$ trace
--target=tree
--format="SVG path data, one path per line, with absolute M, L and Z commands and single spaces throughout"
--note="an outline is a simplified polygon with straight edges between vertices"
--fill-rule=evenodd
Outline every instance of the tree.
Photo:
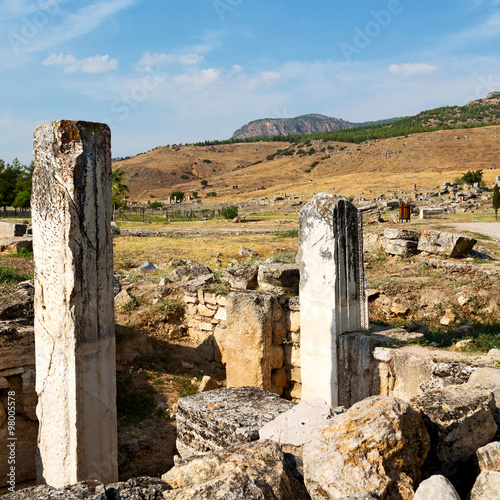
M 201 180 L 201 184 L 202 186 L 206 186 L 208 185 L 208 181 L 206 180 Z
M 494 211 L 495 209 L 495 214 L 496 220 L 498 220 L 497 215 L 498 210 L 500 207 L 500 189 L 499 187 L 496 183 L 493 190 L 492 203 Z
M 31 194 L 30 192 L 26 191 L 20 191 L 16 196 L 16 197 L 11 205 L 15 208 L 27 208 L 30 206 Z
M 479 183 L 479 185 L 480 185 L 482 181 L 483 171 L 480 169 L 476 171 L 469 171 L 463 174 L 463 176 L 459 179 L 462 183 L 472 185 L 475 183 Z
M 172 192 L 170 196 L 172 198 L 176 198 L 177 201 L 181 201 L 184 199 L 185 193 L 181 191 L 174 191 L 176 192 Z
M 221 215 L 226 219 L 233 219 L 238 216 L 238 209 L 235 205 L 231 205 L 229 206 L 223 207 L 221 210 Z
M 126 172 L 122 170 L 122 166 L 112 170 L 112 203 L 115 210 L 120 208 L 126 205 L 126 201 L 127 197 L 126 195 L 129 191 L 129 187 L 123 182 L 126 174 Z

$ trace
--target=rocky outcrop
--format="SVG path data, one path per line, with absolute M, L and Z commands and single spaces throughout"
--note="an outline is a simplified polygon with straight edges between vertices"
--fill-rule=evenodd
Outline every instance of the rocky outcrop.
M 177 416 L 177 449 L 182 458 L 186 458 L 192 455 L 214 451 L 220 451 L 234 444 L 251 442 L 259 439 L 259 429 L 282 413 L 293 407 L 294 403 L 281 399 L 277 395 L 255 387 L 239 387 L 234 388 L 214 390 L 183 398 L 178 401 Z
M 315 429 L 304 446 L 304 476 L 306 485 L 310 494 L 313 499 L 341 499 L 357 493 L 370 492 L 384 499 L 413 499 L 413 490 L 420 480 L 420 470 L 427 456 L 429 448 L 429 436 L 421 416 L 406 403 L 391 397 L 375 396 L 360 402 L 353 406 L 347 411 Z
M 446 257 L 453 258 L 461 257 L 467 254 L 474 246 L 477 240 L 470 238 L 444 232 L 428 230 L 423 230 L 418 243 L 418 250 L 422 252 L 426 252 L 434 254 L 442 255 Z
M 291 134 L 305 134 L 319 132 L 326 132 L 334 130 L 340 130 L 357 126 L 357 124 L 348 122 L 341 119 L 333 118 L 318 114 L 309 114 L 291 118 L 270 118 L 257 120 L 250 122 L 234 132 L 233 138 L 241 139 L 253 137 L 286 135 Z
M 174 489 L 164 493 L 164 499 L 169 500 L 184 499 L 199 500 L 209 498 L 231 500 L 265 499 L 282 500 L 307 500 L 309 496 L 303 485 L 293 477 L 286 464 L 284 456 L 277 444 L 269 440 L 252 443 L 236 445 L 224 450 L 213 452 L 200 456 L 191 457 L 178 462 L 175 467 L 161 477 L 168 484 Z

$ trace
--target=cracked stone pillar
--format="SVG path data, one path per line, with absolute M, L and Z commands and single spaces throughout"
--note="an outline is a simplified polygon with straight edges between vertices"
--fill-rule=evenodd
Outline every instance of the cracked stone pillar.
M 339 365 L 338 360 L 339 336 L 347 332 L 355 332 L 368 329 L 368 316 L 363 263 L 361 219 L 355 206 L 342 196 L 334 196 L 323 193 L 317 195 L 304 206 L 300 212 L 299 248 L 300 280 L 300 323 L 301 355 L 302 399 L 323 398 L 330 406 L 337 406 L 339 395 Z
M 118 480 L 117 464 L 116 388 L 113 294 L 113 274 L 111 224 L 111 170 L 110 131 L 108 125 L 77 121 L 59 121 L 38 126 L 34 134 L 34 149 L 35 169 L 33 176 L 32 212 L 35 270 L 35 320 L 37 415 L 40 422 L 38 441 L 37 472 L 39 481 L 57 487 L 90 479 L 111 483 Z

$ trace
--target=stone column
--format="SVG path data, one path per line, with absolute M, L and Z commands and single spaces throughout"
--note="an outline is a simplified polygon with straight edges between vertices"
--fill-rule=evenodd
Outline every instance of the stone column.
M 108 125 L 77 121 L 59 121 L 38 126 L 34 134 L 34 149 L 35 169 L 33 177 L 32 211 L 35 270 L 35 320 L 37 415 L 40 422 L 37 463 L 38 481 L 56 487 L 90 479 L 109 483 L 118 480 L 117 465 L 116 391 L 112 242 L 110 222 L 112 213 L 110 131 Z
M 361 219 L 355 206 L 342 196 L 334 196 L 322 193 L 317 195 L 304 206 L 299 215 L 300 226 L 299 235 L 300 291 L 301 359 L 302 379 L 302 399 L 322 398 L 331 406 L 338 406 L 338 383 L 339 377 L 338 354 L 339 336 L 344 333 L 366 330 L 368 326 L 368 318 L 362 248 Z

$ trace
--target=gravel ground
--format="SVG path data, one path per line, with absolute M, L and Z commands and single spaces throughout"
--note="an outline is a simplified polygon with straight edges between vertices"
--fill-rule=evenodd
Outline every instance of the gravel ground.
M 480 233 L 494 238 L 500 240 L 500 222 L 486 223 L 457 223 L 453 225 L 459 230 Z

